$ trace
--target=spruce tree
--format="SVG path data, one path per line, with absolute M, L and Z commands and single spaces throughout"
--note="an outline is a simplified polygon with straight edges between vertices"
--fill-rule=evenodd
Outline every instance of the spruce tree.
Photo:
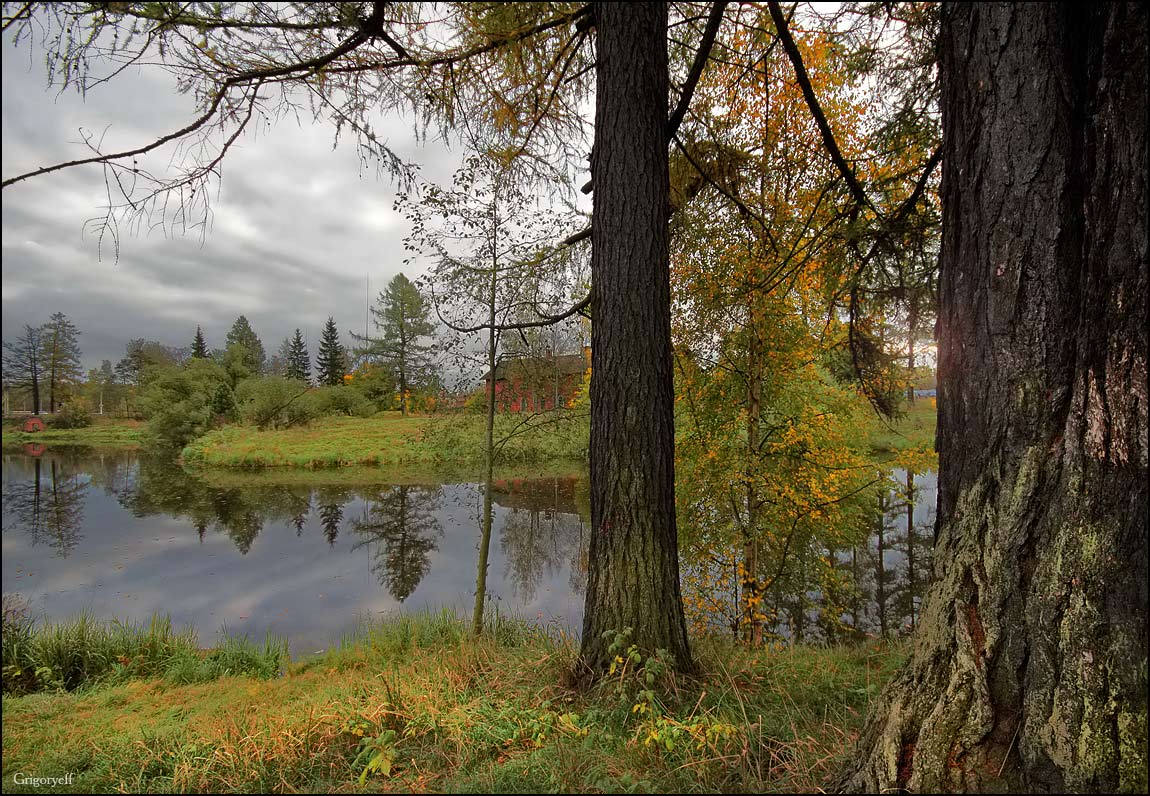
M 386 290 L 378 296 L 377 306 L 371 308 L 375 327 L 382 333 L 380 338 L 356 338 L 368 344 L 359 351 L 365 356 L 380 361 L 391 370 L 399 390 L 401 414 L 406 415 L 408 394 L 413 387 L 420 386 L 431 375 L 430 346 L 418 342 L 434 333 L 434 327 L 429 318 L 430 307 L 416 286 L 400 272 L 390 281 Z
M 191 356 L 194 358 L 207 359 L 210 355 L 200 326 L 198 324 L 193 343 Z
M 58 312 L 51 316 L 50 321 L 43 326 L 41 331 L 42 357 L 45 381 L 48 390 L 49 412 L 55 412 L 69 389 L 79 384 L 83 375 L 81 364 L 81 354 L 78 343 L 79 330 L 62 313 Z
M 311 377 L 310 357 L 300 329 L 296 327 L 294 335 L 289 344 L 286 368 L 286 377 L 310 383 Z
M 265 362 L 265 353 L 262 343 L 250 325 L 245 316 L 241 315 L 237 319 L 228 333 L 225 342 L 226 349 L 231 349 L 240 346 L 244 349 L 241 360 L 243 365 L 253 376 L 258 375 L 263 371 Z
M 335 385 L 342 384 L 346 365 L 346 351 L 340 342 L 338 330 L 333 318 L 329 317 L 322 332 L 317 359 L 317 382 L 321 385 Z

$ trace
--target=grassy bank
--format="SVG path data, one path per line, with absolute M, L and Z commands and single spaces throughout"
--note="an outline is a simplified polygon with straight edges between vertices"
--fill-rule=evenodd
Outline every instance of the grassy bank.
M 906 407 L 904 415 L 893 422 L 881 422 L 877 433 L 871 437 L 872 450 L 881 457 L 912 455 L 934 456 L 934 446 L 937 421 L 937 408 L 935 399 L 927 398 L 920 398 L 913 404 Z
M 243 638 L 222 634 L 213 650 L 202 650 L 192 629 L 175 630 L 168 618 L 156 616 L 146 624 L 98 620 L 86 615 L 58 622 L 33 623 L 22 608 L 5 596 L 3 636 L 3 692 L 5 697 L 45 691 L 88 689 L 137 679 L 159 677 L 176 684 L 209 681 L 227 674 L 245 674 L 267 678 L 277 675 L 287 660 L 287 643 L 270 638 L 260 647 Z
M 388 413 L 365 419 L 346 417 L 324 419 L 306 427 L 263 432 L 249 427 L 232 426 L 210 432 L 183 449 L 184 463 L 198 467 L 262 468 L 267 467 L 420 466 L 472 468 L 483 461 L 483 417 L 472 415 L 402 417 L 397 413 Z M 567 459 L 575 461 L 586 458 L 588 425 L 585 417 L 566 417 L 560 422 L 530 429 L 520 428 L 521 418 L 514 416 L 498 417 L 496 439 L 510 437 L 500 448 L 500 460 L 505 463 L 536 463 Z
M 809 792 L 821 783 L 858 728 L 866 706 L 900 661 L 899 651 L 868 646 L 747 651 L 724 642 L 700 641 L 695 646 L 704 674 L 697 680 L 676 679 L 649 664 L 629 662 L 618 675 L 584 692 L 562 686 L 576 651 L 570 639 L 493 616 L 488 638 L 470 639 L 463 622 L 447 614 L 428 614 L 375 624 L 326 654 L 289 665 L 283 676 L 265 680 L 240 675 L 184 685 L 159 677 L 66 692 L 5 697 L 3 713 L 3 791 L 20 792 L 14 773 L 57 776 L 74 771 L 77 792 L 352 792 L 365 791 L 464 792 Z
M 27 433 L 20 430 L 19 426 L 6 421 L 2 431 L 3 446 L 21 445 L 27 443 L 81 444 L 95 446 L 135 446 L 140 444 L 147 425 L 140 421 L 108 418 L 95 418 L 91 426 L 72 429 L 55 429 L 50 427 L 38 432 Z

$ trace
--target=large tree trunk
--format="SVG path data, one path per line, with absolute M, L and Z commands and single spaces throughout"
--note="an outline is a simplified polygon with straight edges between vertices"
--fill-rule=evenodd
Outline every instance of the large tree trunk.
M 944 149 L 939 428 L 940 462 L 936 580 L 924 605 L 911 659 L 889 687 L 864 732 L 844 788 L 861 791 L 1142 791 L 1146 790 L 1147 670 L 1147 96 L 1147 8 L 1141 4 L 954 4 L 943 9 L 940 54 L 943 85 Z
M 680 594 L 673 474 L 673 402 L 667 216 L 669 190 L 666 128 L 668 83 L 665 3 L 598 3 L 595 10 L 598 32 L 596 136 L 592 173 L 595 188 L 592 262 L 595 321 L 592 328 L 591 496 L 592 532 L 581 650 L 584 663 L 594 672 L 605 673 L 611 660 L 604 632 L 631 629 L 630 641 L 647 652 L 662 648 L 671 653 L 682 671 L 692 667 Z

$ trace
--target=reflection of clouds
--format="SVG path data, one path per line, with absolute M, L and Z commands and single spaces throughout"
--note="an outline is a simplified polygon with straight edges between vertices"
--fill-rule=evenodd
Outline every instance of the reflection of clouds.
M 296 654 L 324 648 L 355 627 L 358 618 L 449 607 L 466 615 L 473 602 L 479 532 L 474 509 L 479 491 L 475 485 L 444 485 L 433 516 L 442 530 L 418 589 L 401 605 L 378 583 L 367 547 L 353 552 L 357 538 L 350 528 L 351 519 L 362 515 L 368 504 L 348 489 L 338 493 L 344 516 L 335 545 L 328 545 L 317 510 L 305 516 L 302 536 L 297 536 L 291 510 L 274 510 L 244 556 L 226 534 L 210 530 L 200 542 L 193 517 L 172 517 L 160 505 L 178 504 L 178 493 L 168 493 L 162 501 L 124 498 L 129 505 L 146 505 L 146 516 L 134 516 L 113 495 L 94 487 L 85 494 L 85 537 L 67 561 L 53 557 L 48 549 L 34 547 L 4 519 L 4 590 L 21 592 L 33 602 L 35 613 L 57 618 L 87 611 L 99 617 L 146 621 L 154 612 L 169 613 L 176 625 L 193 624 L 203 644 L 211 644 L 220 626 L 261 639 L 267 629 L 289 637 Z M 560 623 L 575 630 L 581 625 L 582 597 L 569 586 L 571 574 L 562 559 L 544 573 L 532 598 L 516 592 L 515 583 L 503 575 L 509 565 L 498 536 L 492 542 L 488 587 L 500 610 L 530 618 L 559 619 Z M 137 492 L 141 485 L 154 481 L 173 488 L 173 477 L 138 478 L 133 474 L 121 491 Z M 5 457 L 4 483 L 20 481 L 21 464 Z M 283 489 L 266 485 L 260 494 L 283 507 Z M 313 508 L 321 499 L 336 500 L 337 491 L 320 489 L 309 494 Z M 497 535 L 511 510 L 497 507 L 494 520 Z M 260 499 L 249 497 L 240 502 L 261 505 Z

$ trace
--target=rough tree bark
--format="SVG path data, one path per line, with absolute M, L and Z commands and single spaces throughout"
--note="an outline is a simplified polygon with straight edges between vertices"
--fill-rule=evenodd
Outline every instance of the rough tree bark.
M 595 673 L 604 673 L 612 662 L 604 632 L 632 628 L 631 641 L 647 652 L 661 648 L 671 652 L 680 671 L 692 669 L 680 592 L 673 473 L 673 403 L 667 220 L 669 188 L 666 128 L 668 85 L 665 3 L 597 3 L 595 10 L 597 30 L 597 100 L 593 162 L 594 205 L 592 270 L 593 284 L 591 455 L 592 531 L 581 649 L 582 662 Z
M 1142 791 L 1146 790 L 1147 620 L 1147 13 L 1145 4 L 953 4 L 944 6 L 940 45 L 944 138 L 939 429 L 940 478 L 935 582 L 923 608 L 911 658 L 886 691 L 862 735 L 856 757 L 838 785 L 850 791 Z

